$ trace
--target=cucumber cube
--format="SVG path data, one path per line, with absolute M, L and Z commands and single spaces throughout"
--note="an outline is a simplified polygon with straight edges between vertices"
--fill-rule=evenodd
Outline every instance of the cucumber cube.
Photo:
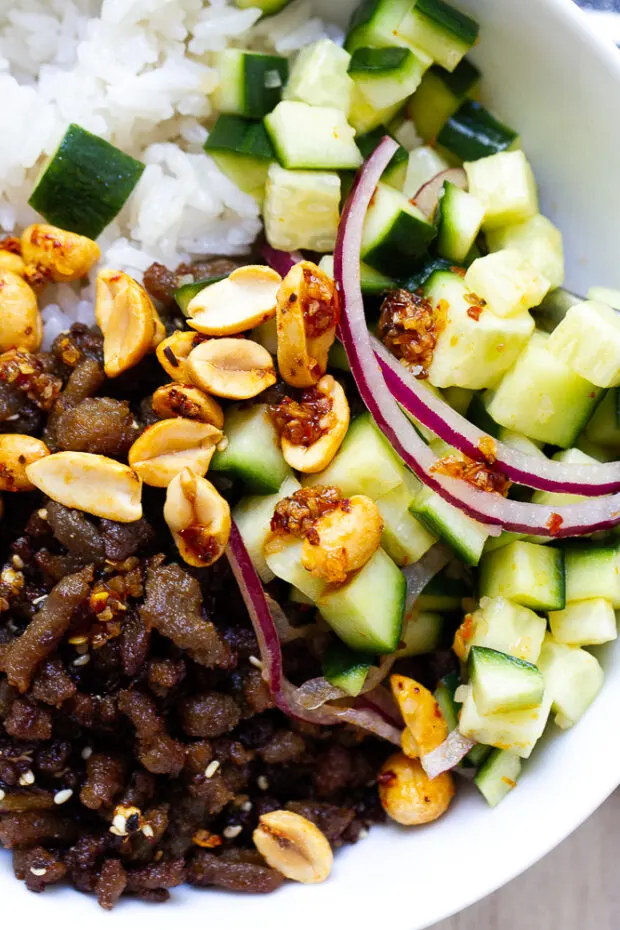
M 262 121 L 254 121 L 238 116 L 222 114 L 218 119 L 204 146 L 206 153 L 211 156 L 221 171 L 233 180 L 240 189 L 252 195 L 261 205 L 264 199 L 265 188 L 269 166 L 276 159 L 274 151 Z
M 468 288 L 483 299 L 491 311 L 500 317 L 512 317 L 539 305 L 549 289 L 549 283 L 516 249 L 504 249 L 477 259 L 468 268 L 464 280 Z
M 259 493 L 277 492 L 285 479 L 292 476 L 292 471 L 285 461 L 281 451 L 278 434 L 273 424 L 266 404 L 259 404 L 249 407 L 231 406 L 226 413 L 224 431 L 229 443 L 223 451 L 216 451 L 210 465 L 210 471 L 225 473 L 243 481 L 249 489 Z
M 449 168 L 448 162 L 439 155 L 434 148 L 427 146 L 421 146 L 410 152 L 404 189 L 404 193 L 410 198 L 414 197 L 420 188 L 439 173 Z
M 303 486 L 324 485 L 337 487 L 345 497 L 363 493 L 375 501 L 403 483 L 406 473 L 401 462 L 368 413 L 365 413 L 355 419 L 351 425 L 339 451 L 328 467 L 322 473 L 304 476 Z
M 474 700 L 480 712 L 486 715 L 531 709 L 540 705 L 543 699 L 544 687 L 543 677 L 535 665 L 493 649 L 473 645 L 470 651 L 468 666 Z
M 551 492 L 536 490 L 531 498 L 533 503 L 556 507 L 588 500 L 585 496 L 566 493 Z M 553 455 L 551 459 L 570 464 L 598 464 L 595 459 L 576 448 L 561 451 Z
M 598 401 L 600 390 L 575 372 L 549 351 L 547 345 L 548 337 L 541 333 L 536 333 L 511 369 L 504 377 L 495 391 L 488 394 L 485 401 L 488 414 L 500 425 L 523 434 L 529 438 L 565 448 L 572 447 L 590 417 Z
M 429 372 L 429 381 L 433 386 L 443 388 L 454 386 L 476 390 L 495 385 L 515 361 L 527 344 L 534 329 L 534 321 L 528 313 L 508 319 L 501 319 L 490 311 L 474 307 L 472 299 L 468 300 L 469 290 L 461 277 L 451 272 L 434 272 L 426 283 L 424 291 L 435 307 L 442 300 L 447 308 L 446 326 L 439 335 Z
M 547 626 L 545 619 L 531 610 L 503 597 L 482 597 L 480 604 L 480 608 L 467 618 L 457 635 L 455 642 L 459 657 L 463 660 L 467 658 L 471 647 L 478 646 L 500 651 L 530 663 L 536 663 L 542 646 Z
M 619 414 L 620 394 L 618 388 L 614 388 L 606 392 L 586 426 L 584 434 L 590 443 L 599 444 L 614 451 L 620 450 L 620 425 Z M 593 461 L 597 461 L 596 457 Z
M 581 550 L 567 550 L 565 554 L 566 598 L 568 603 L 602 597 L 610 601 L 615 610 L 620 609 L 620 553 L 617 547 L 591 548 Z
M 438 648 L 444 628 L 444 619 L 441 614 L 431 611 L 419 610 L 417 602 L 406 616 L 400 644 L 397 653 L 398 657 L 402 658 L 428 654 Z
M 519 251 L 539 273 L 544 278 L 548 280 L 551 288 L 557 288 L 562 285 L 564 278 L 564 260 L 562 235 L 559 229 L 547 218 L 538 213 L 528 219 L 521 222 L 488 230 L 486 236 L 488 248 L 492 251 L 510 248 Z
M 471 162 L 518 146 L 518 136 L 516 132 L 503 124 L 492 114 L 477 102 L 466 100 L 446 122 L 437 135 L 437 144 L 460 160 Z
M 411 512 L 431 533 L 439 536 L 446 541 L 468 565 L 478 565 L 488 534 L 487 527 L 476 521 L 448 502 L 431 489 L 423 487 L 411 506 Z
M 402 106 L 402 101 L 386 108 L 377 109 L 367 100 L 354 83 L 354 87 L 348 121 L 358 135 L 364 135 L 382 125 L 389 125 L 399 112 Z
M 459 719 L 459 729 L 462 735 L 480 743 L 513 752 L 522 758 L 529 758 L 547 723 L 551 706 L 551 697 L 545 692 L 542 702 L 537 708 L 490 715 L 483 715 L 478 707 L 471 690 L 463 703 Z
M 549 613 L 549 623 L 553 637 L 556 642 L 572 646 L 600 645 L 614 640 L 618 637 L 615 612 L 611 601 L 600 597 L 567 604 L 564 610 Z
M 306 249 L 321 253 L 333 251 L 340 218 L 341 183 L 338 173 L 289 171 L 273 163 L 268 172 L 263 213 L 267 240 L 272 247 L 284 251 L 294 251 L 298 249 Z
M 283 167 L 290 169 L 308 169 L 331 170 L 356 169 L 362 164 L 362 157 L 355 143 L 354 130 L 348 123 L 342 111 L 332 107 L 317 107 L 298 101 L 285 100 L 280 102 L 265 119 L 265 124 L 278 158 Z
M 351 56 L 332 40 L 324 38 L 301 49 L 291 69 L 289 79 L 283 94 L 283 99 L 303 102 L 315 106 L 336 106 L 348 117 L 351 106 L 354 83 L 348 72 Z
M 403 566 L 417 562 L 437 541 L 437 537 L 428 531 L 409 511 L 409 507 L 415 497 L 415 491 L 403 483 L 385 495 L 377 499 L 376 503 L 384 522 L 382 538 L 382 546 L 398 566 Z
M 520 758 L 517 754 L 506 750 L 494 749 L 483 763 L 474 780 L 476 786 L 491 807 L 495 807 L 512 790 L 516 787 L 521 772 L 522 764 Z
M 397 29 L 406 14 L 411 6 L 412 0 L 363 0 L 356 8 L 351 20 L 344 47 L 351 53 L 361 47 L 386 47 L 404 43 L 397 38 Z
M 330 684 L 343 690 L 354 697 L 359 695 L 365 683 L 370 667 L 370 660 L 367 654 L 352 651 L 336 640 L 328 646 L 323 657 L 323 672 L 324 676 Z
M 408 48 L 399 47 L 379 48 L 359 48 L 353 53 L 348 70 L 359 91 L 372 107 L 378 110 L 389 108 L 406 100 L 419 86 L 423 74 L 432 61 L 421 53 L 415 54 Z
M 318 600 L 318 607 L 324 619 L 338 636 L 352 649 L 373 653 L 388 654 L 396 650 L 401 637 L 406 595 L 406 581 L 401 571 L 383 550 L 379 549 L 365 566 L 344 586 L 327 592 Z
M 240 532 L 247 550 L 262 581 L 266 584 L 274 580 L 275 576 L 266 563 L 263 552 L 264 545 L 271 532 L 270 527 L 275 508 L 279 501 L 295 493 L 301 486 L 295 478 L 291 477 L 284 480 L 277 494 L 246 497 L 241 499 L 233 510 L 233 518 Z
M 458 109 L 463 99 L 474 91 L 480 77 L 478 69 L 466 59 L 463 59 L 452 73 L 438 66 L 431 67 L 424 76 L 419 87 L 408 104 L 408 116 L 412 119 L 421 138 L 426 142 L 435 138 L 445 123 Z
M 229 48 L 215 54 L 215 64 L 220 82 L 213 95 L 214 108 L 221 113 L 240 115 L 257 119 L 261 119 L 275 107 L 281 99 L 282 90 L 288 79 L 288 60 L 284 57 L 236 48 Z
M 549 635 L 543 645 L 538 665 L 545 681 L 546 693 L 552 701 L 552 709 L 556 714 L 555 723 L 563 729 L 569 728 L 579 720 L 597 696 L 602 686 L 604 676 L 602 668 L 596 658 L 585 650 L 557 643 Z
M 445 182 L 443 193 L 439 202 L 437 250 L 439 255 L 445 258 L 458 263 L 464 262 L 472 249 L 481 227 L 484 211 L 482 204 L 472 195 L 462 190 L 450 182 Z
M 566 315 L 550 336 L 547 344 L 550 351 L 581 376 L 599 387 L 611 387 L 620 384 L 620 314 L 609 306 L 595 301 L 585 301 L 577 304 L 568 310 Z
M 524 606 L 538 610 L 559 610 L 565 607 L 564 559 L 562 550 L 523 541 L 516 541 L 493 552 L 485 554 L 480 563 L 479 590 L 481 597 L 504 597 Z
M 323 579 L 313 576 L 302 564 L 302 556 L 303 540 L 281 535 L 269 537 L 263 550 L 264 557 L 268 567 L 274 576 L 292 585 L 315 604 L 326 589 L 326 583 Z
M 471 596 L 471 589 L 468 583 L 459 578 L 453 578 L 448 569 L 441 572 L 429 582 L 415 602 L 415 606 L 423 610 L 446 612 L 460 610 L 462 606 L 462 599 Z
M 406 276 L 413 262 L 423 254 L 435 236 L 435 227 L 413 203 L 403 194 L 384 184 L 380 183 L 367 213 L 363 236 L 361 257 L 368 264 L 383 273 L 395 277 Z
M 469 182 L 469 191 L 482 202 L 485 208 L 484 229 L 489 230 L 526 220 L 538 213 L 538 197 L 535 179 L 531 168 L 523 152 L 519 150 L 502 152 L 471 162 L 466 162 L 464 166 Z
M 391 160 L 382 177 L 383 181 L 398 190 L 402 191 L 404 187 L 408 165 L 409 153 L 400 143 L 398 149 Z M 386 135 L 394 137 L 385 126 L 380 126 L 374 130 L 356 138 L 357 145 L 364 159 L 368 158 Z
M 394 280 L 384 275 L 362 262 L 360 265 L 360 278 L 362 293 L 366 295 L 380 296 L 386 291 L 396 288 L 396 284 Z M 319 267 L 333 279 L 334 277 L 334 255 L 324 255 L 319 263 Z M 338 345 L 343 353 L 344 351 L 341 343 L 336 342 L 332 348 L 333 352 Z M 350 370 L 348 364 L 344 370 Z
M 461 60 L 477 39 L 479 31 L 478 22 L 441 0 L 418 0 L 408 12 L 398 27 L 398 35 L 412 45 L 421 49 L 432 57 L 434 61 L 449 71 L 453 71 Z

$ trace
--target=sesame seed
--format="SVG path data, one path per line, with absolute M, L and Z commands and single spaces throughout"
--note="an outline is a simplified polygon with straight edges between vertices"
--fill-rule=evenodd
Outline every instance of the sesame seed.
M 362 840 L 367 838 L 369 836 L 369 832 L 367 828 L 363 828 L 359 831 L 358 838 L 358 839 Z
M 223 831 L 223 836 L 228 839 L 233 839 L 237 837 L 241 833 L 243 829 L 241 825 L 232 825 L 227 827 Z
M 153 829 L 149 824 L 145 824 L 142 829 L 142 831 L 143 835 L 149 839 L 155 838 L 154 837 L 154 833 Z
M 31 866 L 30 871 L 34 876 L 38 877 L 42 877 L 47 874 L 47 869 L 45 868 L 38 868 L 32 867 Z
M 81 667 L 85 666 L 89 663 L 91 658 L 89 653 L 82 655 L 76 659 L 72 663 L 74 667 Z
M 122 834 L 120 835 L 126 835 L 126 819 L 123 815 L 117 814 L 113 819 L 112 826 Z
M 241 806 L 241 810 L 246 813 L 250 812 L 252 810 L 253 806 L 252 802 L 248 800 L 244 802 Z
M 260 790 L 267 791 L 269 787 L 269 782 L 265 775 L 260 775 L 257 780 L 257 784 Z
M 93 753 L 93 749 L 92 748 L 87 746 L 81 752 L 81 757 L 83 760 L 87 760 L 91 757 Z
M 61 805 L 67 802 L 73 795 L 73 789 L 64 789 L 57 792 L 54 796 L 54 803 L 57 805 Z
M 205 778 L 209 779 L 214 776 L 220 767 L 220 763 L 219 760 L 213 760 L 208 766 L 205 771 Z
M 249 658 L 249 662 L 255 667 L 261 670 L 263 669 L 263 662 L 258 658 L 252 655 Z
M 229 445 L 229 441 L 227 437 L 223 437 L 216 447 L 218 452 L 223 452 L 227 449 Z
M 46 521 L 48 520 L 48 513 L 47 509 L 43 508 L 38 511 L 38 516 L 41 520 Z
M 44 595 L 38 597 L 32 601 L 33 606 L 37 606 L 41 604 L 47 600 L 48 595 L 44 593 Z
M 4 800 L 4 799 L 6 796 L 6 794 L 4 790 L 0 789 L 0 801 Z
M 35 778 L 34 773 L 30 770 L 28 770 L 22 774 L 19 779 L 19 784 L 22 786 L 29 786 L 35 783 Z

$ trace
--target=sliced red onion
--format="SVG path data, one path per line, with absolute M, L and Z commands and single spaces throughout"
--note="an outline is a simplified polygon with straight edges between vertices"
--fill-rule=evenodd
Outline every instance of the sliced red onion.
M 319 677 L 307 681 L 302 685 L 297 688 L 297 693 L 296 698 L 302 706 L 309 710 L 318 709 L 328 702 L 334 700 L 345 699 L 349 696 L 346 691 L 333 685 L 323 677 Z
M 441 193 L 445 182 L 447 181 L 466 191 L 468 184 L 467 176 L 463 168 L 450 168 L 439 173 L 432 178 L 420 188 L 412 199 L 415 204 L 427 218 L 431 218 L 436 210 Z
M 417 562 L 404 567 L 402 571 L 407 583 L 406 614 L 434 576 L 446 566 L 452 559 L 452 554 L 443 544 L 437 543 Z
M 430 779 L 434 779 L 439 775 L 454 768 L 468 753 L 474 746 L 475 742 L 463 736 L 456 727 L 448 736 L 446 740 L 433 751 L 421 757 L 420 761 L 424 770 Z
M 313 638 L 321 633 L 318 624 L 314 623 L 296 627 L 291 624 L 285 612 L 277 602 L 266 593 L 267 603 L 276 627 L 279 641 L 282 645 L 300 639 L 309 638 Z
M 284 278 L 295 264 L 303 261 L 303 256 L 298 252 L 291 253 L 282 251 L 275 249 L 266 242 L 261 249 L 262 255 L 268 265 L 276 271 Z
M 360 281 L 360 256 L 363 228 L 367 210 L 379 180 L 396 149 L 395 141 L 386 137 L 368 160 L 356 180 L 344 210 L 339 229 L 334 258 L 334 272 L 343 302 L 340 333 L 360 395 L 377 424 L 397 453 L 422 481 L 449 502 L 483 524 L 519 533 L 558 537 L 582 535 L 610 528 L 620 523 L 620 495 L 590 499 L 584 503 L 566 505 L 559 508 L 504 499 L 501 495 L 482 491 L 461 480 L 435 473 L 432 468 L 438 459 L 415 430 L 397 403 L 386 383 L 373 350 L 366 324 Z
M 593 464 L 570 464 L 529 455 L 490 437 L 447 404 L 445 400 L 429 390 L 402 365 L 376 337 L 371 336 L 371 341 L 386 381 L 395 399 L 424 426 L 450 445 L 474 459 L 484 458 L 481 452 L 485 441 L 492 444 L 497 467 L 513 481 L 526 486 L 548 491 L 577 494 L 594 497 L 620 490 L 620 462 Z
M 276 705 L 285 714 L 310 723 L 329 726 L 345 723 L 353 724 L 399 746 L 402 724 L 393 708 L 389 714 L 384 708 L 390 706 L 379 694 L 373 693 L 356 700 L 349 706 L 335 706 L 327 704 L 317 709 L 308 709 L 298 700 L 298 689 L 284 676 L 282 653 L 277 631 L 261 582 L 249 555 L 237 526 L 233 522 L 227 552 L 227 556 L 247 609 L 256 635 L 263 665 L 263 676 L 268 684 Z M 376 692 L 385 690 L 377 687 Z M 384 692 L 388 700 L 390 695 Z

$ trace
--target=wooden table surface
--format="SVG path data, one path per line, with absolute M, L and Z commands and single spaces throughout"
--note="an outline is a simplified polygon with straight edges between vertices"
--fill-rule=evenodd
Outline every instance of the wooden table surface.
M 435 925 L 431 930 L 620 930 L 620 788 L 592 818 L 553 852 L 530 870 L 490 897 L 452 918 Z

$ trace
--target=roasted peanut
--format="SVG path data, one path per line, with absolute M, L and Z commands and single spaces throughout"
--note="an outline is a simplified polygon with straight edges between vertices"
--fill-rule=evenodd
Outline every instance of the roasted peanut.
M 291 386 L 303 388 L 317 384 L 327 370 L 328 354 L 334 340 L 340 314 L 339 296 L 334 281 L 313 263 L 304 261 L 294 266 L 283 281 L 278 293 L 277 304 L 278 364 L 281 376 Z
M 356 495 L 347 500 L 342 501 L 338 507 L 321 517 L 315 524 L 304 540 L 302 552 L 302 565 L 313 575 L 323 579 L 331 584 L 339 584 L 345 582 L 349 574 L 363 567 L 379 548 L 383 529 L 383 521 L 375 503 L 366 496 Z
M 270 866 L 292 880 L 307 884 L 323 882 L 328 878 L 333 864 L 333 854 L 328 840 L 318 827 L 304 817 L 291 811 L 278 810 L 262 815 L 259 819 L 259 824 L 253 835 L 255 845 Z
M 387 814 L 398 823 L 406 826 L 424 824 L 436 820 L 447 810 L 455 793 L 454 783 L 450 773 L 446 772 L 431 780 L 425 773 L 419 760 L 409 758 L 402 753 L 396 753 L 388 758 L 382 767 L 378 779 L 380 801 Z
M 130 465 L 146 484 L 156 487 L 167 487 L 175 476 L 188 467 L 196 475 L 205 476 L 217 445 L 222 439 L 222 432 L 212 425 L 186 419 L 180 418 L 163 420 L 147 428 L 129 450 L 128 459 Z
M 25 264 L 23 258 L 19 254 L 0 248 L 0 271 L 9 271 L 19 276 L 23 276 L 25 271 Z
M 34 486 L 29 480 L 26 474 L 26 467 L 36 461 L 50 454 L 49 448 L 42 441 L 31 436 L 18 434 L 0 434 L 0 490 L 12 492 L 33 490 Z
M 165 332 L 152 302 L 144 288 L 129 276 L 121 272 L 108 270 L 100 273 L 97 280 L 96 305 L 95 309 L 97 322 L 104 335 L 104 366 L 107 377 L 114 378 L 138 364 L 146 354 L 157 346 Z
M 188 325 L 199 332 L 211 336 L 228 336 L 244 332 L 276 316 L 276 297 L 282 280 L 279 274 L 266 266 L 250 265 L 236 269 L 225 279 L 206 287 L 193 298 L 188 307 Z
M 32 352 L 37 352 L 42 344 L 43 327 L 35 293 L 23 278 L 13 272 L 0 269 L 0 352 L 17 347 Z
M 205 340 L 196 333 L 188 331 L 178 331 L 162 341 L 158 346 L 156 352 L 158 360 L 168 375 L 175 381 L 182 384 L 189 384 L 191 381 L 187 367 L 187 360 L 191 352 Z
M 211 339 L 200 345 L 192 351 L 187 361 L 187 369 L 190 381 L 203 390 L 219 397 L 240 400 L 252 398 L 274 384 L 277 379 L 272 359 L 266 349 L 251 340 L 233 338 Z
M 79 452 L 60 452 L 40 459 L 26 467 L 26 475 L 32 484 L 53 500 L 67 507 L 80 510 L 99 517 L 123 523 L 134 522 L 142 517 L 141 495 L 142 483 L 139 477 L 127 466 L 101 455 Z
M 390 681 L 393 695 L 400 709 L 407 728 L 403 737 L 403 749 L 408 756 L 415 758 L 426 755 L 436 749 L 448 737 L 448 727 L 437 702 L 430 691 L 413 679 L 400 675 L 392 675 Z
M 46 224 L 34 224 L 25 230 L 21 239 L 23 258 L 26 265 L 26 272 L 39 271 L 48 279 L 58 283 L 75 281 L 85 277 L 101 256 L 100 249 L 95 242 L 83 236 Z
M 224 425 L 224 415 L 221 407 L 214 399 L 193 385 L 187 384 L 183 385 L 173 382 L 157 389 L 152 398 L 153 411 L 162 419 L 181 417 L 211 424 L 221 430 Z
M 179 551 L 185 562 L 196 567 L 206 567 L 214 563 L 224 554 L 231 533 L 231 518 L 229 505 L 208 480 L 198 476 L 188 469 L 184 469 L 169 483 L 164 510 L 164 516 Z
M 323 397 L 331 407 L 318 421 L 317 425 L 322 434 L 319 438 L 309 444 L 303 442 L 294 442 L 288 437 L 286 429 L 281 437 L 281 445 L 284 458 L 293 469 L 305 473 L 317 473 L 323 471 L 330 463 L 339 449 L 346 435 L 350 421 L 350 411 L 348 402 L 342 386 L 330 375 L 325 375 L 318 383 L 315 390 L 320 402 Z M 307 403 L 302 397 L 301 407 L 307 406 L 312 414 L 313 400 L 311 397 Z

